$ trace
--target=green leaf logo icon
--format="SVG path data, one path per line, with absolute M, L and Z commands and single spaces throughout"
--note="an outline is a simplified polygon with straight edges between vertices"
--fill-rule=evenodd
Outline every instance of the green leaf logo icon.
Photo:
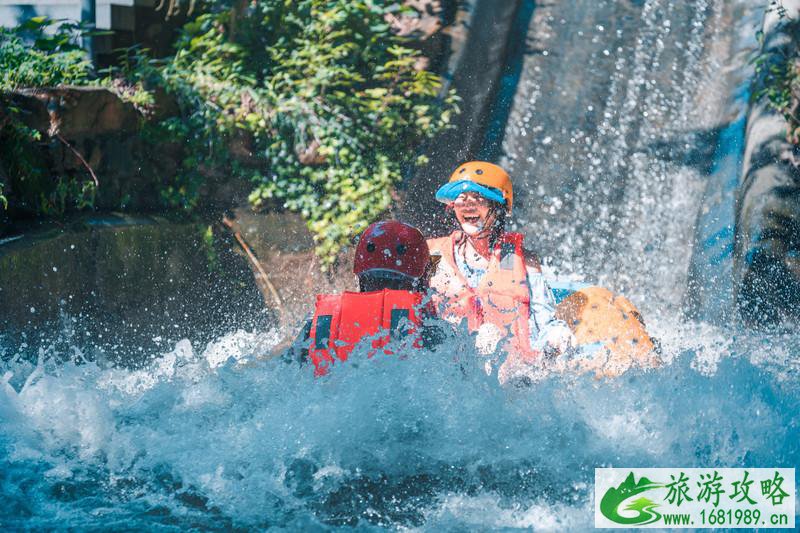
M 658 521 L 662 516 L 654 509 L 660 505 L 645 497 L 640 497 L 628 503 L 624 510 L 637 512 L 636 516 L 623 516 L 618 512 L 621 506 L 633 497 L 646 491 L 663 487 L 663 484 L 653 482 L 643 476 L 637 483 L 631 471 L 627 478 L 616 488 L 612 487 L 607 490 L 600 503 L 601 513 L 608 519 L 616 523 L 626 525 L 645 525 Z

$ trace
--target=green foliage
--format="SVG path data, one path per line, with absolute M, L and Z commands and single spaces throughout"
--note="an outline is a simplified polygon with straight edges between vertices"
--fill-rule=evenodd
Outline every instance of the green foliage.
M 752 97 L 757 101 L 765 98 L 771 108 L 781 113 L 787 121 L 787 141 L 793 144 L 800 145 L 800 50 L 795 42 L 787 51 L 781 48 L 762 53 L 755 57 L 755 86 Z M 776 12 L 783 23 L 787 25 L 785 31 L 796 35 L 800 29 L 800 22 L 789 17 L 781 2 L 777 0 L 771 0 L 766 10 Z M 764 37 L 763 32 L 759 31 L 756 36 L 759 44 L 763 46 Z
M 155 149 L 166 143 L 180 143 L 185 155 L 176 176 L 165 176 L 160 193 L 165 205 L 188 212 L 196 208 L 209 189 L 209 180 L 244 179 L 254 183 L 250 200 L 257 209 L 287 209 L 301 213 L 313 234 L 324 265 L 330 265 L 343 245 L 392 206 L 393 190 L 406 170 L 427 161 L 416 152 L 421 142 L 446 129 L 457 108 L 454 92 L 443 93 L 440 77 L 421 68 L 421 54 L 392 32 L 386 16 L 403 9 L 393 0 L 266 0 L 255 3 L 217 1 L 205 4 L 208 10 L 187 23 L 175 45 L 175 55 L 161 61 L 150 58 L 145 50 L 133 48 L 124 54 L 121 65 L 98 80 L 76 39 L 85 28 L 62 23 L 51 36 L 43 32 L 54 23 L 37 18 L 14 30 L 0 30 L 0 89 L 4 92 L 20 87 L 91 83 L 108 87 L 151 117 L 159 94 L 164 91 L 178 103 L 177 115 L 145 123 L 142 135 Z M 46 177 L 36 160 L 35 135 L 14 118 L 12 126 L 0 127 L 0 137 L 14 140 L 3 165 L 33 189 L 51 191 L 37 198 L 39 212 L 56 212 L 91 204 L 96 191 L 84 182 Z
M 22 202 L 26 203 L 28 207 L 35 210 L 38 203 L 38 196 L 41 191 L 47 189 L 46 179 L 38 162 L 38 154 L 35 144 L 40 138 L 39 133 L 26 127 L 17 117 L 19 110 L 4 98 L 0 98 L 0 104 L 4 107 L 7 114 L 3 119 L 3 126 L 0 130 L 0 142 L 4 148 L 0 153 L 0 164 L 7 173 L 11 183 L 17 186 L 13 188 L 20 189 Z
M 770 54 L 763 54 L 756 58 L 755 64 L 756 68 L 756 78 L 758 82 L 754 96 L 755 101 L 766 97 L 771 106 L 777 110 L 782 111 L 788 108 L 792 100 L 791 87 L 796 75 L 792 58 Z
M 40 211 L 45 214 L 52 215 L 59 215 L 64 213 L 70 208 L 74 208 L 80 210 L 94 206 L 96 191 L 96 186 L 91 180 L 87 181 L 70 177 L 63 177 L 59 176 L 55 178 L 55 186 L 48 195 L 43 192 L 40 195 Z
M 84 27 L 78 24 L 63 22 L 59 24 L 45 17 L 35 17 L 12 29 L 0 28 L 0 90 L 7 91 L 22 87 L 39 87 L 66 84 L 80 85 L 88 83 L 92 76 L 92 67 L 86 52 L 77 44 L 80 36 L 88 33 Z M 45 33 L 48 29 L 53 30 L 52 34 Z
M 116 65 L 102 70 L 99 83 L 113 91 L 124 101 L 131 103 L 146 117 L 152 114 L 156 106 L 156 101 L 152 89 L 161 83 L 160 70 L 163 66 L 164 61 L 148 57 L 148 50 L 141 48 L 138 44 L 126 49 L 121 50 L 118 55 Z M 152 133 L 152 127 L 146 131 L 146 135 Z
M 787 122 L 787 140 L 793 144 L 800 144 L 800 72 L 800 55 L 793 57 L 785 57 L 781 55 L 774 55 L 770 57 L 763 56 L 756 60 L 756 68 L 758 84 L 753 96 L 757 100 L 766 98 L 771 108 L 781 113 Z
M 177 98 L 182 114 L 161 124 L 167 136 L 184 138 L 188 149 L 178 181 L 164 192 L 171 205 L 192 208 L 203 181 L 213 169 L 253 180 L 255 187 L 249 198 L 255 207 L 281 207 L 302 213 L 314 235 L 319 256 L 329 265 L 343 244 L 391 207 L 393 186 L 401 179 L 404 169 L 417 164 L 416 146 L 446 128 L 456 108 L 454 93 L 440 99 L 441 81 L 437 75 L 415 67 L 421 56 L 392 33 L 384 17 L 397 7 L 395 2 L 368 0 L 261 1 L 244 13 L 228 8 L 201 15 L 186 25 L 173 57 L 159 68 L 138 58 L 141 69 L 135 69 L 137 80 L 147 86 L 161 85 Z M 244 143 L 252 157 L 235 157 L 233 146 Z
M 4 148 L 0 156 L 0 165 L 7 171 L 20 207 L 46 215 L 59 215 L 71 208 L 82 209 L 93 206 L 96 192 L 94 182 L 73 177 L 47 175 L 41 163 L 41 153 L 37 145 L 42 140 L 40 133 L 26 126 L 21 118 L 21 111 L 12 101 L 10 91 L 25 87 L 40 87 L 64 84 L 81 85 L 92 83 L 93 77 L 92 66 L 85 51 L 78 44 L 78 38 L 92 33 L 79 24 L 53 21 L 44 17 L 36 17 L 12 29 L 0 28 L 0 143 Z M 0 193 L 4 208 L 8 208 L 8 199 Z
M 41 164 L 41 153 L 36 145 L 41 139 L 39 132 L 30 129 L 20 122 L 11 119 L 0 132 L 0 142 L 5 148 L 0 156 L 0 163 L 7 172 L 13 187 L 18 206 L 40 214 L 58 216 L 72 209 L 82 210 L 93 207 L 96 195 L 96 186 L 92 179 L 84 179 L 78 176 L 51 176 Z M 8 200 L 0 193 L 4 208 L 8 209 Z
M 207 259 L 207 267 L 210 272 L 220 271 L 221 269 L 218 255 L 215 244 L 215 237 L 213 227 L 210 225 L 204 228 L 200 227 L 203 248 Z
M 5 197 L 3 193 L 4 189 L 4 185 L 1 181 L 0 184 L 0 203 L 2 203 L 5 210 L 6 209 L 7 211 L 8 206 L 8 202 L 6 197 Z

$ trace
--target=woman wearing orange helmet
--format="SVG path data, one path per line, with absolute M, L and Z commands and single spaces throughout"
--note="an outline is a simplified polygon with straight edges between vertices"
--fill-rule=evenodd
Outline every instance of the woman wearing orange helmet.
M 505 381 L 528 364 L 541 364 L 547 356 L 556 356 L 574 343 L 572 333 L 565 323 L 555 319 L 553 296 L 541 273 L 539 262 L 535 255 L 523 247 L 523 235 L 505 231 L 505 222 L 513 207 L 513 188 L 509 175 L 500 167 L 489 162 L 471 161 L 458 167 L 445 185 L 436 192 L 436 199 L 452 208 L 459 227 L 448 236 L 427 240 L 431 254 L 441 256 L 437 270 L 429 283 L 435 293 L 434 300 L 443 318 L 455 323 L 465 321 L 470 331 L 476 332 L 478 348 L 487 353 L 493 352 L 500 342 L 509 356 L 499 371 L 500 380 Z

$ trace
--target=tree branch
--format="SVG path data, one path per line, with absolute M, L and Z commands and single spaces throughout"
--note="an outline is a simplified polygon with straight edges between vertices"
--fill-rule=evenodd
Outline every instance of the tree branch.
M 56 134 L 56 136 L 59 140 L 61 142 L 73 152 L 74 154 L 86 168 L 89 172 L 93 179 L 96 187 L 99 188 L 99 181 L 94 171 L 81 154 L 69 143 L 63 138 L 61 134 Z
M 265 293 L 268 292 L 281 314 L 284 315 L 284 305 L 278 293 L 261 264 L 245 241 L 240 232 L 235 230 L 234 222 L 227 217 L 223 216 L 222 223 L 232 232 L 234 237 L 246 255 L 251 268 L 254 272 L 257 284 L 261 290 L 266 304 L 268 300 Z

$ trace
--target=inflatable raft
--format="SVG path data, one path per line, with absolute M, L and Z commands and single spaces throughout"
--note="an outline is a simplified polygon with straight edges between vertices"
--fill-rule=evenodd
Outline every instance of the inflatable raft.
M 658 345 L 648 332 L 643 317 L 635 306 L 624 296 L 616 295 L 607 289 L 581 282 L 548 279 L 556 304 L 556 317 L 566 323 L 572 331 L 578 344 L 580 357 L 574 358 L 571 362 L 572 369 L 582 371 L 592 371 L 601 377 L 618 375 L 632 367 L 651 368 L 660 364 Z

